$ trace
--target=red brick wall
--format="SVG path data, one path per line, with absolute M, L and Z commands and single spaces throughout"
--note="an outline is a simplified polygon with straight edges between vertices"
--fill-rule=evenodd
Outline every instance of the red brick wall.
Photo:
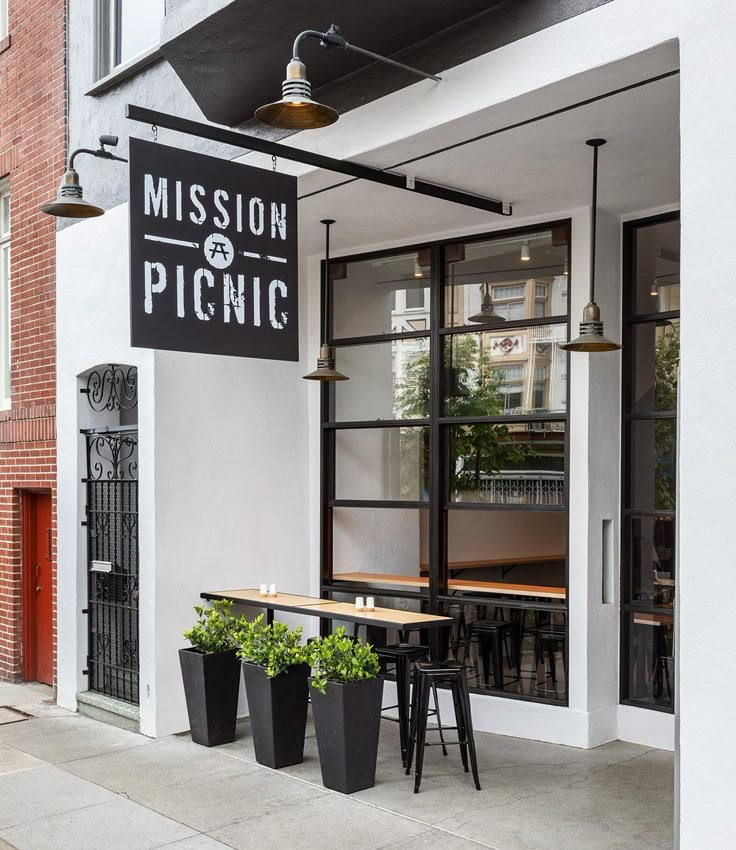
M 0 179 L 9 178 L 11 197 L 11 410 L 0 411 L 0 680 L 22 679 L 21 498 L 22 490 L 51 491 L 54 533 L 54 636 L 56 617 L 56 566 L 55 325 L 55 220 L 39 212 L 38 204 L 54 195 L 66 161 L 65 35 L 65 0 L 9 0 L 9 39 L 0 42 Z

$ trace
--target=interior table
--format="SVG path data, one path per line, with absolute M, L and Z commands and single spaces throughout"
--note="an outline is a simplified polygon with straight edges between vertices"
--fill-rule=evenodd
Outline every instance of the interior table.
M 448 589 L 453 592 L 476 593 L 497 593 L 513 596 L 522 596 L 553 600 L 563 600 L 567 597 L 565 587 L 492 581 L 475 581 L 464 579 L 448 579 Z M 402 587 L 423 588 L 429 586 L 429 578 L 422 576 L 361 572 L 335 574 L 333 578 L 335 582 L 343 581 L 364 584 L 371 587 Z

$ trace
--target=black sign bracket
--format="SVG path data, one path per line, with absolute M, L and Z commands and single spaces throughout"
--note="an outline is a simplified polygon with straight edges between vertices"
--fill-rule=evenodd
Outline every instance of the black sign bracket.
M 511 204 L 414 178 L 407 175 L 383 170 L 347 160 L 342 160 L 287 146 L 265 139 L 214 125 L 203 123 L 128 103 L 125 116 L 131 120 L 226 144 L 243 149 L 281 158 L 399 189 L 504 216 L 512 215 Z

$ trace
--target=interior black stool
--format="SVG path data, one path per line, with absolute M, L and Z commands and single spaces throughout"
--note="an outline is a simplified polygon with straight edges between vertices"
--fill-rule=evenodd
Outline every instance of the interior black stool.
M 535 665 L 538 666 L 541 660 L 546 656 L 549 666 L 553 687 L 556 687 L 556 662 L 555 655 L 558 647 L 562 654 L 565 677 L 567 682 L 567 665 L 565 648 L 566 640 L 566 630 L 564 626 L 550 625 L 537 626 L 535 637 Z
M 382 707 L 382 712 L 398 708 L 398 717 L 402 763 L 406 764 L 410 717 L 410 689 L 414 663 L 421 661 L 426 661 L 429 656 L 429 647 L 401 642 L 397 644 L 380 647 L 373 647 L 384 669 L 387 664 L 395 664 L 397 697 L 398 701 L 396 705 Z M 435 707 L 430 713 L 436 714 L 444 754 L 448 755 L 444 743 L 444 737 L 439 708 L 439 703 L 435 684 L 433 688 Z M 385 718 L 391 720 L 396 718 Z
M 467 665 L 472 639 L 477 636 L 479 653 L 483 665 L 484 683 L 488 684 L 490 668 L 492 659 L 494 687 L 501 690 L 504 684 L 503 667 L 503 641 L 510 636 L 514 653 L 517 657 L 517 670 L 518 670 L 520 653 L 517 645 L 518 641 L 517 636 L 518 628 L 512 621 L 496 620 L 480 620 L 469 624 L 467 628 L 467 635 L 463 657 L 463 666 Z
M 422 775 L 424 747 L 434 745 L 426 742 L 427 720 L 429 709 L 429 698 L 431 690 L 439 684 L 449 684 L 454 704 L 456 726 L 444 729 L 455 729 L 458 734 L 458 741 L 442 743 L 459 745 L 463 767 L 468 773 L 470 763 L 476 790 L 481 791 L 479 780 L 472 724 L 470 701 L 465 669 L 463 665 L 451 662 L 439 663 L 428 661 L 420 661 L 415 664 L 415 683 L 412 697 L 411 720 L 406 765 L 406 775 L 410 774 L 414 752 L 416 749 L 416 764 L 414 793 L 418 793 Z

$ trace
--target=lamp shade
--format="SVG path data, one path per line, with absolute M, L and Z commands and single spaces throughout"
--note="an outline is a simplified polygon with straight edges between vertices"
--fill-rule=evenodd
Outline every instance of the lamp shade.
M 314 371 L 304 376 L 304 379 L 322 381 L 338 381 L 349 380 L 349 378 L 336 370 L 335 355 L 333 347 L 326 345 L 321 345 L 319 355 L 317 369 Z
M 560 348 L 568 351 L 579 352 L 601 352 L 622 349 L 621 345 L 605 337 L 603 333 L 603 323 L 600 319 L 600 311 L 597 303 L 591 302 L 585 306 L 583 318 L 579 327 L 579 336 L 571 341 L 561 344 Z
M 480 312 L 468 317 L 468 322 L 489 325 L 497 325 L 505 323 L 506 319 L 496 312 L 492 300 L 490 289 L 487 284 L 482 286 L 484 293 L 482 299 Z
M 104 214 L 105 210 L 83 199 L 83 188 L 79 183 L 79 177 L 77 171 L 70 168 L 64 174 L 55 200 L 40 207 L 41 211 L 49 215 L 79 219 L 100 216 Z
M 311 96 L 311 85 L 306 77 L 306 69 L 304 63 L 294 57 L 287 67 L 286 78 L 282 84 L 282 96 L 280 100 L 259 107 L 254 115 L 260 121 L 272 127 L 291 130 L 314 129 L 331 125 L 338 120 L 339 114 L 333 108 L 315 101 Z

